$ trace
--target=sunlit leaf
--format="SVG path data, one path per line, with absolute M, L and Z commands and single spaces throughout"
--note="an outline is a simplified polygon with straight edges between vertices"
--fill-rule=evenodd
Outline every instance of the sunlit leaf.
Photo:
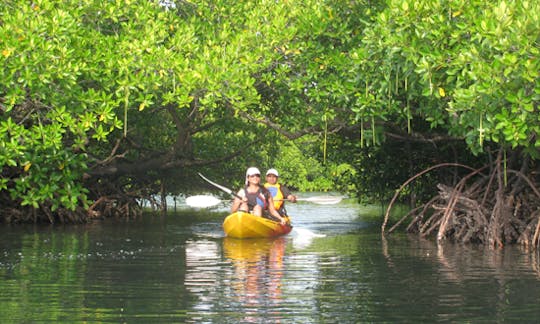
M 445 97 L 446 95 L 444 88 L 440 87 L 438 89 L 439 94 L 441 97 Z

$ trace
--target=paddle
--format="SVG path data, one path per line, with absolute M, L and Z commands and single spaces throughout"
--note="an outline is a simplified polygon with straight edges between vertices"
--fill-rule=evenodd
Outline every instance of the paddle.
M 207 195 L 197 195 L 193 196 L 187 197 L 185 201 L 188 206 L 196 208 L 207 208 L 216 206 L 224 201 L 221 200 L 213 196 Z M 237 198 L 243 199 L 235 193 L 230 189 L 214 182 L 210 180 L 200 173 L 197 174 L 207 182 L 225 192 Z
M 224 201 L 213 196 L 205 195 L 197 195 L 195 196 L 191 196 L 186 198 L 186 204 L 191 207 L 200 208 L 206 208 L 216 206 Z M 312 196 L 314 197 L 302 198 L 297 198 L 296 201 L 304 201 L 322 205 L 329 204 L 335 204 L 339 203 L 342 199 L 342 197 L 336 196 Z M 230 189 L 214 182 L 210 180 L 200 173 L 198 174 L 201 178 L 210 184 L 223 191 L 237 198 L 243 199 L 235 193 Z
M 188 206 L 196 208 L 207 208 L 216 206 L 222 202 L 223 201 L 213 196 L 203 195 L 195 195 L 197 196 L 193 196 L 187 197 L 185 201 Z
M 207 182 L 225 192 L 231 195 L 240 199 L 242 199 L 243 198 L 239 196 L 230 189 L 216 183 L 210 180 L 204 176 L 200 173 L 198 173 L 199 176 Z
M 216 206 L 221 203 L 230 202 L 230 200 L 220 200 L 220 199 L 210 195 L 196 195 L 194 196 L 187 197 L 185 201 L 188 206 L 196 208 L 207 208 Z M 335 204 L 339 203 L 342 199 L 342 197 L 332 196 L 313 196 L 315 197 L 303 198 L 297 198 L 297 201 L 304 201 L 322 205 Z M 283 200 L 289 201 L 285 199 Z
M 317 204 L 325 205 L 326 204 L 336 204 L 342 201 L 342 197 L 336 196 L 312 196 L 314 197 L 302 198 L 297 198 L 296 201 L 305 201 Z M 289 200 L 287 199 L 280 199 L 283 200 Z M 281 200 L 277 200 L 275 201 L 279 201 Z

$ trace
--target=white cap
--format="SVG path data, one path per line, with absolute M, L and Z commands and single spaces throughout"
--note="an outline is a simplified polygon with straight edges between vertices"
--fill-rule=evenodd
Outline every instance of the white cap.
M 272 168 L 270 169 L 266 172 L 266 175 L 272 174 L 276 176 L 277 177 L 279 177 L 278 171 L 276 169 Z
M 246 174 L 246 178 L 253 175 L 260 175 L 260 172 L 258 168 L 254 167 L 251 167 L 247 169 Z

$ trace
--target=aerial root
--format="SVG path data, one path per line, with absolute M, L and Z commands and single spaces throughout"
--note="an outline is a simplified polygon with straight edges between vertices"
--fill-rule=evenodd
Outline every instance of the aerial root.
M 523 172 L 527 167 L 519 171 L 502 168 L 502 159 L 500 153 L 496 162 L 489 168 L 490 172 L 486 175 L 481 172 L 489 167 L 474 170 L 463 177 L 459 182 L 452 186 L 440 184 L 437 186 L 438 192 L 431 200 L 419 207 L 414 208 L 387 232 L 392 233 L 405 219 L 412 219 L 406 228 L 408 232 L 417 233 L 422 237 L 436 236 L 437 241 L 448 240 L 461 243 L 479 243 L 486 244 L 492 247 L 501 247 L 507 244 L 518 243 L 537 250 L 540 246 L 540 194 L 533 179 L 535 173 L 530 171 L 528 176 Z M 383 235 L 387 219 L 387 215 L 383 224 Z

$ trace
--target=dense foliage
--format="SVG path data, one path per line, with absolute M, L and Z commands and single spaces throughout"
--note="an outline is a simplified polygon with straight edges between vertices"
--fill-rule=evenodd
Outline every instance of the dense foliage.
M 0 7 L 0 190 L 1 216 L 9 221 L 47 219 L 81 221 L 88 216 L 126 214 L 137 205 L 137 199 L 157 193 L 187 192 L 203 185 L 195 175 L 200 170 L 221 182 L 240 186 L 246 166 L 278 167 L 289 185 L 301 190 L 352 190 L 386 200 L 401 182 L 439 159 L 480 164 L 489 158 L 491 150 L 505 149 L 537 160 L 540 145 L 538 115 L 539 88 L 539 3 L 532 1 L 422 1 L 418 0 L 358 1 L 154 1 L 143 0 L 118 2 L 6 0 Z M 428 194 L 411 189 L 405 193 L 423 198 Z M 445 175 L 440 173 L 425 181 L 434 184 Z
M 296 5 L 232 2 L 169 3 L 165 7 L 151 1 L 97 3 L 93 1 L 39 1 L 32 3 L 21 1 L 7 1 L 2 6 L 0 31 L 2 102 L 2 146 L 1 155 L 3 200 L 37 208 L 46 207 L 50 220 L 57 209 L 75 210 L 105 196 L 113 196 L 122 191 L 136 189 L 157 192 L 156 184 L 180 169 L 180 180 L 189 166 L 214 164 L 237 156 L 255 143 L 260 142 L 264 129 L 251 120 L 264 117 L 266 109 L 261 109 L 256 76 L 271 70 L 281 54 L 277 49 L 292 37 L 294 33 L 283 33 L 290 21 L 304 9 Z M 141 196 L 142 192 L 133 192 L 134 196 Z M 274 19 L 268 21 L 269 12 Z

